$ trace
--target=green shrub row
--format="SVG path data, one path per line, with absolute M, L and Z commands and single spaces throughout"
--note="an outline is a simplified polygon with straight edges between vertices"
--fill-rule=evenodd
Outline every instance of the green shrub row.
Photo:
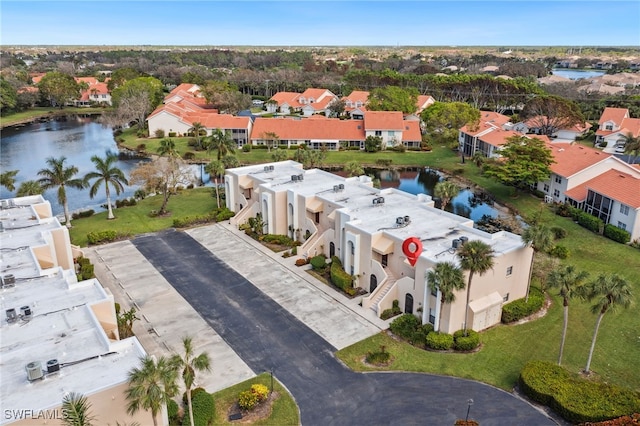
M 380 316 L 381 319 L 386 320 L 398 315 L 402 313 L 402 312 L 399 307 L 399 301 L 395 299 L 392 303 L 392 308 L 388 309 L 385 309 Z
M 75 261 L 79 264 L 79 269 L 77 275 L 76 274 L 78 281 L 88 280 L 95 277 L 94 270 L 94 266 L 89 259 L 81 256 Z
M 544 295 L 541 290 L 535 287 L 531 287 L 530 289 L 528 302 L 525 302 L 526 298 L 517 299 L 502 306 L 502 315 L 501 319 L 502 323 L 509 323 L 517 321 L 534 313 L 541 309 L 543 307 L 545 299 Z
M 602 220 L 588 213 L 584 212 L 580 212 L 576 218 L 578 223 L 582 226 L 596 233 L 600 233 L 600 229 L 602 228 L 604 224 Z
M 169 423 L 170 426 L 179 425 L 179 407 L 176 401 L 170 399 L 167 404 L 167 411 Z
M 457 331 L 453 334 L 454 342 L 454 349 L 458 351 L 470 351 L 475 349 L 479 346 L 480 342 L 480 338 L 479 333 L 473 330 L 468 329 L 465 336 L 464 330 Z
M 137 204 L 137 200 L 134 198 L 127 198 L 120 200 L 116 200 L 115 204 L 117 208 L 119 208 L 138 205 Z
M 333 256 L 330 271 L 331 280 L 337 287 L 341 289 L 346 293 L 350 295 L 356 295 L 356 290 L 353 286 L 353 277 L 344 270 L 340 261 L 337 256 Z
M 299 242 L 294 240 L 286 235 L 276 234 L 268 234 L 263 236 L 262 240 L 267 243 L 276 244 L 289 247 L 294 247 L 301 244 Z
M 223 208 L 217 208 L 208 214 L 202 215 L 189 216 L 178 218 L 173 219 L 173 227 L 178 228 L 182 228 L 195 225 L 208 223 L 213 222 L 219 222 L 227 220 L 235 215 L 235 213 L 225 207 Z
M 320 270 L 325 268 L 326 266 L 326 256 L 322 254 L 321 254 L 311 258 L 310 263 L 311 264 L 313 269 L 316 270 Z
M 413 335 L 418 329 L 421 325 L 420 321 L 415 315 L 406 313 L 400 316 L 391 322 L 390 327 L 391 332 L 397 336 L 401 337 L 408 340 L 412 338 Z
M 194 426 L 207 426 L 211 424 L 215 417 L 215 403 L 212 395 L 205 391 L 200 391 L 196 393 L 192 392 L 192 402 L 193 410 Z M 185 405 L 185 414 L 182 421 L 182 426 L 190 426 L 190 421 L 188 409 L 188 405 Z
M 112 242 L 117 240 L 121 238 L 124 238 L 128 235 L 121 233 L 119 233 L 113 230 L 105 230 L 103 231 L 97 231 L 91 232 L 87 234 L 88 243 L 93 245 L 98 244 Z
M 573 423 L 590 422 L 596 422 L 631 414 L 640 411 L 640 393 L 624 388 L 608 384 L 586 380 L 551 362 L 537 361 L 528 362 L 521 372 L 518 382 L 521 390 L 530 398 L 549 407 L 568 421 Z
M 564 228 L 556 226 L 555 226 L 551 228 L 551 230 L 556 240 L 565 238 L 567 236 L 567 232 Z
M 454 344 L 454 336 L 446 333 L 434 332 L 430 332 L 426 338 L 426 346 L 431 349 L 436 350 L 448 350 L 452 348 Z
M 627 231 L 617 227 L 617 226 L 611 224 L 607 224 L 604 228 L 604 236 L 612 240 L 620 243 L 625 244 L 631 240 L 631 234 Z
M 86 218 L 94 215 L 95 213 L 95 211 L 91 209 L 87 210 L 86 210 L 78 212 L 72 214 L 72 219 L 75 220 L 81 218 Z
M 552 256 L 561 259 L 565 259 L 569 257 L 570 253 L 569 249 L 565 246 L 561 245 L 555 245 L 554 247 L 550 249 L 548 253 Z

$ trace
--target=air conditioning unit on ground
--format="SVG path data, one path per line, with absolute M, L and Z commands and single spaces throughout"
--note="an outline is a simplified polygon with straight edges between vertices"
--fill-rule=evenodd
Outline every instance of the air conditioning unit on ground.
M 18 319 L 18 317 L 15 308 L 10 308 L 10 309 L 5 310 L 7 323 L 13 323 L 17 321 Z
M 52 360 L 48 360 L 46 364 L 47 368 L 47 373 L 50 374 L 56 372 L 60 370 L 60 365 L 57 359 L 50 359 Z
M 44 374 L 43 373 L 42 367 L 40 361 L 34 361 L 29 363 L 25 366 L 25 368 L 27 373 L 27 377 L 29 381 L 32 381 L 37 380 L 42 378 Z

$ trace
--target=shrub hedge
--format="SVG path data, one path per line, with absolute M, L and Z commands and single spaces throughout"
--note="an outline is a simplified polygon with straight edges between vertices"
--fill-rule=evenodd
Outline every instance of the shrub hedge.
M 600 233 L 600 229 L 603 227 L 604 223 L 602 220 L 585 212 L 580 212 L 577 217 L 577 220 L 580 225 L 596 233 Z
M 557 226 L 555 226 L 551 228 L 551 230 L 556 240 L 565 238 L 567 236 L 567 232 L 564 228 Z
M 72 214 L 72 218 L 73 220 L 81 218 L 86 218 L 91 216 L 94 215 L 95 211 L 91 209 L 87 210 L 86 210 L 78 212 Z
M 311 258 L 310 263 L 312 266 L 314 270 L 318 270 L 323 269 L 326 267 L 326 256 L 321 254 L 322 255 L 318 255 Z
M 208 223 L 213 222 L 219 222 L 227 220 L 235 215 L 235 213 L 225 207 L 223 208 L 216 208 L 210 213 L 203 215 L 185 216 L 187 217 L 177 218 L 173 219 L 173 227 L 178 228 L 182 228 L 190 226 Z
M 212 395 L 204 390 L 196 393 L 192 391 L 192 401 L 194 422 L 194 426 L 207 426 L 213 422 L 215 415 L 215 403 Z M 186 406 L 185 414 L 182 423 L 183 426 L 190 426 L 190 422 L 188 410 L 188 406 Z
M 285 235 L 277 234 L 268 234 L 263 237 L 263 241 L 269 243 L 281 245 L 291 247 L 295 246 L 297 242 L 289 237 Z
M 454 349 L 460 351 L 469 351 L 473 350 L 479 346 L 480 342 L 480 338 L 478 333 L 474 330 L 468 329 L 465 337 L 465 330 L 460 330 L 456 331 L 453 335 L 454 341 Z
M 113 230 L 105 230 L 103 231 L 97 231 L 91 232 L 87 234 L 87 239 L 89 244 L 98 244 L 112 242 L 120 238 L 126 237 L 126 234 L 119 233 Z
M 170 426 L 177 425 L 179 424 L 178 419 L 179 421 L 179 407 L 175 400 L 170 399 L 167 404 L 167 411 L 168 415 L 169 423 Z
M 400 316 L 391 322 L 390 327 L 389 327 L 392 333 L 407 340 L 411 339 L 413 335 L 421 325 L 420 321 L 417 317 L 412 314 L 407 313 Z
M 521 372 L 518 382 L 521 390 L 530 398 L 549 407 L 568 421 L 573 423 L 588 422 L 596 422 L 631 414 L 640 410 L 640 393 L 624 388 L 613 385 L 586 380 L 551 362 L 539 361 L 532 361 L 527 363 Z
M 445 333 L 435 332 L 430 332 L 426 338 L 426 346 L 431 349 L 438 350 L 448 350 L 452 348 L 454 344 L 454 339 L 453 335 Z
M 631 235 L 629 232 L 611 224 L 607 224 L 604 228 L 604 236 L 612 240 L 620 243 L 625 244 L 630 241 Z
M 517 299 L 504 305 L 502 308 L 502 314 L 501 321 L 504 323 L 509 323 L 517 321 L 534 313 L 541 309 L 543 307 L 545 299 L 544 295 L 541 290 L 535 287 L 530 287 L 529 298 L 527 303 L 525 303 L 526 298 Z
M 433 331 L 433 325 L 428 323 L 418 327 L 411 336 L 409 340 L 411 344 L 420 348 L 424 349 L 426 344 L 426 338 L 429 333 Z
M 330 271 L 331 281 L 339 288 L 349 295 L 356 295 L 356 290 L 353 286 L 353 280 L 351 275 L 346 272 L 343 268 L 339 258 L 333 255 Z
M 550 251 L 549 249 L 549 254 L 554 257 L 556 257 L 560 259 L 565 259 L 569 257 L 570 253 L 569 249 L 565 246 L 561 245 L 555 245 Z

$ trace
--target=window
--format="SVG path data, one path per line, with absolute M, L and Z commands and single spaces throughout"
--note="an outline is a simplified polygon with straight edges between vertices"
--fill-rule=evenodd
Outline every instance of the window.
M 352 241 L 349 241 L 349 246 L 350 254 L 353 255 L 355 254 L 355 247 Z
M 618 221 L 617 226 L 619 228 L 623 230 L 626 230 L 626 224 L 622 222 Z
M 560 191 L 557 189 L 555 189 L 553 194 L 555 198 L 556 197 L 559 197 L 560 195 Z
M 382 136 L 382 131 L 378 130 L 375 131 L 375 136 Z
M 435 317 L 433 309 L 429 308 L 429 323 L 434 324 L 435 324 Z
M 621 204 L 620 207 L 620 213 L 621 213 L 628 216 L 629 212 L 629 206 L 628 206 Z
M 433 296 L 437 297 L 437 289 L 432 287 L 430 293 Z
M 509 299 L 509 293 L 507 293 L 503 298 L 503 302 L 507 302 Z
M 388 135 L 390 138 L 395 136 L 395 131 L 391 130 L 389 132 L 388 130 Z
M 611 124 L 606 124 L 605 129 L 605 130 L 609 130 L 609 131 L 613 130 L 613 125 Z
M 510 266 L 508 267 L 507 267 L 506 271 L 506 275 L 508 276 L 512 275 L 513 269 L 513 268 L 514 267 Z
M 557 174 L 555 177 L 555 182 L 558 183 L 562 183 L 562 177 L 558 176 Z
M 543 191 L 548 193 L 550 188 L 548 184 L 545 183 L 543 189 Z

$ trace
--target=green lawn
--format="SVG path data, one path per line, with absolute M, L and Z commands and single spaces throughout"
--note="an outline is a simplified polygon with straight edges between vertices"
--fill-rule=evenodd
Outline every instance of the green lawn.
M 81 113 L 82 114 L 91 114 L 102 113 L 106 110 L 103 108 L 90 108 L 66 107 L 62 109 L 51 107 L 37 107 L 26 111 L 0 116 L 0 127 L 10 126 L 30 121 L 35 118 L 60 116 L 64 115 Z
M 267 418 L 251 423 L 257 425 L 272 425 L 276 426 L 285 425 L 296 425 L 300 424 L 298 408 L 295 401 L 285 388 L 274 378 L 273 383 L 275 392 L 279 393 L 278 399 L 273 403 L 271 415 Z M 261 384 L 271 388 L 271 378 L 269 373 L 264 373 L 256 377 L 213 394 L 216 407 L 214 425 L 230 425 L 238 423 L 228 421 L 228 410 L 237 400 L 238 394 L 242 391 L 250 389 L 251 385 L 256 384 Z
M 159 210 L 162 203 L 162 196 L 147 197 L 135 206 L 116 209 L 114 211 L 116 218 L 112 220 L 106 220 L 107 212 L 102 212 L 88 218 L 77 219 L 72 221 L 72 226 L 70 233 L 72 243 L 81 246 L 87 246 L 87 233 L 94 231 L 113 230 L 134 235 L 157 231 L 171 227 L 174 218 L 206 214 L 216 207 L 216 200 L 211 188 L 197 188 L 190 190 L 183 190 L 169 199 L 168 208 L 170 215 L 161 217 L 149 217 L 150 210 Z

